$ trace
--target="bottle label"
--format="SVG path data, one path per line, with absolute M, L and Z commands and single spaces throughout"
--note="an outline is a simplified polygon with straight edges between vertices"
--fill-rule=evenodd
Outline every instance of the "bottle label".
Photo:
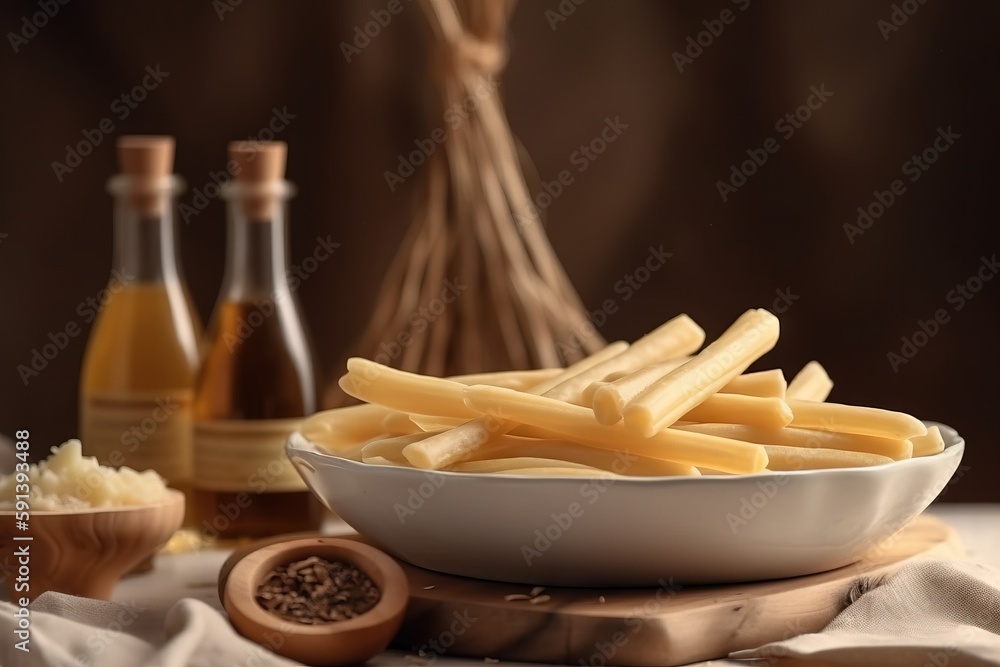
M 161 392 L 106 392 L 85 395 L 81 403 L 81 437 L 84 454 L 97 457 L 100 463 L 117 467 L 126 466 L 138 470 L 154 470 L 172 484 L 189 481 L 192 474 L 192 458 L 193 390 L 165 390 Z
M 300 427 L 303 419 L 298 418 L 265 420 L 197 420 L 194 425 L 194 483 L 196 488 L 210 491 L 258 493 L 304 491 L 307 487 L 286 455 L 284 447 L 288 436 Z

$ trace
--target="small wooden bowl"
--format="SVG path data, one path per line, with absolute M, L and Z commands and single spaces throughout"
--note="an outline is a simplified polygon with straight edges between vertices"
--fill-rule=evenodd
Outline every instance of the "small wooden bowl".
M 33 600 L 43 592 L 52 591 L 110 601 L 115 585 L 121 577 L 156 552 L 182 524 L 184 513 L 184 496 L 180 491 L 170 490 L 167 500 L 156 504 L 63 511 L 34 511 L 30 513 L 27 532 L 16 529 L 15 511 L 0 511 L 0 564 L 8 563 L 15 573 L 5 579 L 11 600 L 26 597 Z M 28 548 L 30 559 L 30 587 L 26 590 L 17 590 L 18 549 Z M 31 536 L 31 541 L 22 541 L 14 538 Z
M 408 599 L 408 584 L 404 572 L 392 558 L 371 546 L 348 540 L 324 537 L 312 537 L 272 544 L 250 553 L 233 567 L 224 584 L 223 603 L 233 625 L 244 636 L 276 653 L 297 661 L 321 667 L 332 667 L 361 663 L 383 651 L 398 631 L 403 619 Z M 380 590 L 381 598 L 372 609 L 352 619 L 316 625 L 301 624 L 287 621 L 261 607 L 255 598 L 258 588 L 272 570 L 311 556 L 348 563 L 368 575 Z

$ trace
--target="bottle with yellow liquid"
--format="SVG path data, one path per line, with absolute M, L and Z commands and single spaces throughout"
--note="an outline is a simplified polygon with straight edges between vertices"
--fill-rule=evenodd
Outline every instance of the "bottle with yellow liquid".
M 172 174 L 175 143 L 171 136 L 122 136 L 117 144 L 121 173 L 109 179 L 108 190 L 114 198 L 114 252 L 108 300 L 96 318 L 85 351 L 80 384 L 80 435 L 85 452 L 107 465 L 156 470 L 172 486 L 188 492 L 192 475 L 192 405 L 199 358 L 200 322 L 193 307 L 178 260 L 174 204 L 183 183 Z
M 207 535 L 227 537 L 258 536 L 317 529 L 322 519 L 322 510 L 284 454 L 284 443 L 305 417 L 317 411 L 319 379 L 306 325 L 288 279 L 286 201 L 294 192 L 284 177 L 287 148 L 285 142 L 235 142 L 229 146 L 229 167 L 235 178 L 222 191 L 228 207 L 228 243 L 223 285 L 210 323 L 196 387 L 194 456 L 195 492 L 199 528 Z

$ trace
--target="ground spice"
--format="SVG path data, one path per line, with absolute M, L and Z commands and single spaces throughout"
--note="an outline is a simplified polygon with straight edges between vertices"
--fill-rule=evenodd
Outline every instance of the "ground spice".
M 273 569 L 257 589 L 256 600 L 266 610 L 286 620 L 306 624 L 320 624 L 350 619 L 369 611 L 380 600 L 380 591 L 368 576 L 353 566 L 339 561 L 334 562 L 315 556 Z

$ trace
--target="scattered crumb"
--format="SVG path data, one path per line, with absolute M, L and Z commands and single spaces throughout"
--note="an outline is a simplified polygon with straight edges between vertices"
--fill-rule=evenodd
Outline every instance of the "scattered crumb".
M 546 588 L 541 586 L 537 586 L 531 589 L 530 594 L 509 594 L 504 596 L 504 600 L 509 602 L 514 601 L 527 601 L 531 604 L 542 604 L 551 600 L 551 596 L 547 595 L 540 595 Z
M 602 595 L 603 596 L 599 596 L 598 601 L 600 604 L 604 604 L 606 601 L 605 597 Z
M 201 550 L 208 546 L 209 540 L 202 535 L 200 531 L 196 531 L 192 529 L 181 529 L 176 532 L 160 550 L 161 553 L 178 554 Z

